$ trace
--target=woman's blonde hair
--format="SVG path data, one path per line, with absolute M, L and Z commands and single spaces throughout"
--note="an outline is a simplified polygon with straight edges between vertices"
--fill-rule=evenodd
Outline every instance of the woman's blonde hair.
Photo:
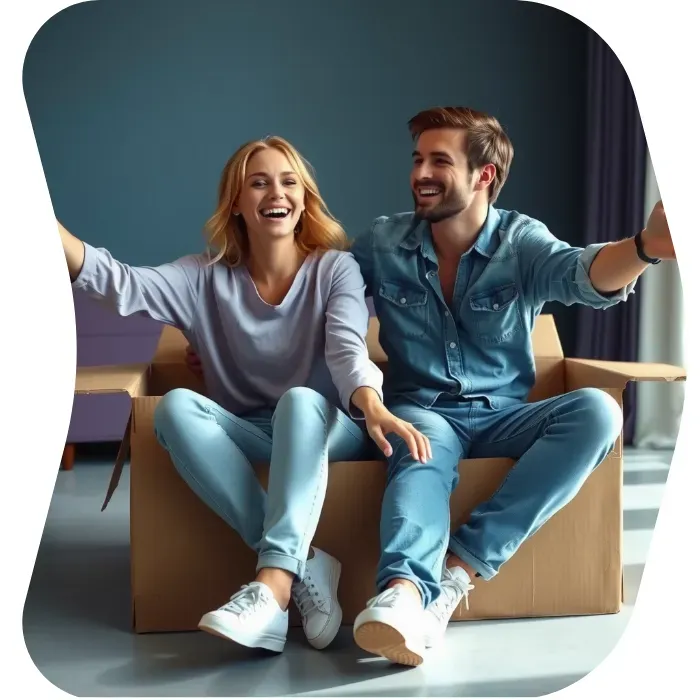
M 308 254 L 316 250 L 346 249 L 349 243 L 344 229 L 328 210 L 315 181 L 312 167 L 290 143 L 278 136 L 268 136 L 263 139 L 249 142 L 243 145 L 233 154 L 224 167 L 219 184 L 217 209 L 205 226 L 212 264 L 221 260 L 233 267 L 245 260 L 249 252 L 248 234 L 243 216 L 234 216 L 233 210 L 242 189 L 249 160 L 258 152 L 267 148 L 275 148 L 285 155 L 301 180 L 305 191 L 305 207 L 295 231 L 295 242 L 303 253 Z

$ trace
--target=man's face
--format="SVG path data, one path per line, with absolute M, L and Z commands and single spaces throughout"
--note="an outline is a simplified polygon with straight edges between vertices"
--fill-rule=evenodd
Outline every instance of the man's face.
M 413 154 L 413 166 L 411 176 L 411 183 L 416 215 L 432 223 L 436 223 L 456 216 L 470 206 L 475 194 L 473 181 L 478 174 L 469 170 L 465 148 L 466 135 L 464 130 L 456 129 L 434 129 L 423 132 L 416 143 L 416 148 Z

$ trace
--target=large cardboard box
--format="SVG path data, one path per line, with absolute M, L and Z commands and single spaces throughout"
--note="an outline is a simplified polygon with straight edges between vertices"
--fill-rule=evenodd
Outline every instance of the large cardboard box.
M 130 453 L 130 514 L 133 626 L 136 632 L 193 631 L 203 613 L 219 606 L 254 574 L 255 558 L 237 535 L 190 491 L 153 435 L 153 414 L 160 397 L 174 387 L 187 387 L 205 394 L 203 386 L 184 364 L 185 339 L 179 331 L 165 327 L 151 365 L 79 368 L 76 379 L 76 393 L 127 392 L 132 398 L 132 414 L 103 506 L 103 510 L 117 487 L 121 471 Z M 464 604 L 455 611 L 454 620 L 584 615 L 619 612 L 622 599 L 622 435 L 610 456 L 598 467 L 574 500 L 529 539 L 491 582 L 477 581 L 467 609 Z M 314 543 L 340 560 L 344 564 L 339 593 L 344 623 L 350 624 L 375 592 L 374 580 L 379 554 L 379 515 L 385 483 L 385 462 L 349 462 L 330 464 L 327 495 Z M 599 387 L 622 405 L 624 386 L 630 381 L 649 380 L 674 381 L 686 378 L 683 369 L 667 365 L 609 362 L 565 358 L 552 316 L 539 316 L 532 337 L 536 361 L 536 383 L 528 400 L 538 400 L 583 387 Z M 459 484 L 451 499 L 451 519 L 455 528 L 466 520 L 472 508 L 496 490 L 513 464 L 509 459 L 462 460 Z M 378 323 L 372 318 L 368 336 L 371 356 L 383 368 L 387 359 L 378 342 Z M 266 465 L 256 466 L 262 483 L 266 485 Z M 292 611 L 292 624 L 299 624 L 297 612 Z

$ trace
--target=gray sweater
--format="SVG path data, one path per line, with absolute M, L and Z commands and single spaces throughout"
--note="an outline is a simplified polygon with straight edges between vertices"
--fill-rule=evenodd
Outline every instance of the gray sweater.
M 208 396 L 222 407 L 240 416 L 258 408 L 272 408 L 287 389 L 300 386 L 312 388 L 357 419 L 363 415 L 349 403 L 352 393 L 360 386 L 372 387 L 382 396 L 382 372 L 370 361 L 365 341 L 369 319 L 365 296 L 365 284 L 356 260 L 350 253 L 337 251 L 313 254 L 306 258 L 283 302 L 275 307 L 262 300 L 245 266 L 232 267 L 220 262 L 209 266 L 206 254 L 187 256 L 157 267 L 134 267 L 116 261 L 107 250 L 85 244 L 85 262 L 72 286 L 105 303 L 121 316 L 140 314 L 180 329 L 201 358 Z

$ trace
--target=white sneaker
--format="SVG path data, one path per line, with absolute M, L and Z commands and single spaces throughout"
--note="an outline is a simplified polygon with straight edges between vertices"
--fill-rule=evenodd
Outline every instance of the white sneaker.
M 425 611 L 426 624 L 425 643 L 426 649 L 435 646 L 443 637 L 452 615 L 462 599 L 468 600 L 468 592 L 474 588 L 468 574 L 459 566 L 448 569 L 444 567 L 441 579 L 441 592 L 439 596 Z
M 323 649 L 331 643 L 338 633 L 342 620 L 342 611 L 337 595 L 341 566 L 337 559 L 313 546 L 314 557 L 307 560 L 303 579 L 294 583 L 292 587 L 292 598 L 300 612 L 304 631 L 309 643 L 317 649 Z
M 227 603 L 217 610 L 205 614 L 198 625 L 199 629 L 252 648 L 262 648 L 275 652 L 282 652 L 285 644 L 288 628 L 288 612 L 280 608 L 269 587 L 260 582 L 254 582 L 242 587 Z
M 387 589 L 369 601 L 366 609 L 359 614 L 354 623 L 354 638 L 359 647 L 366 651 L 383 657 L 400 664 L 410 666 L 417 666 L 423 663 L 425 622 L 425 612 L 417 596 L 404 586 L 398 585 Z

